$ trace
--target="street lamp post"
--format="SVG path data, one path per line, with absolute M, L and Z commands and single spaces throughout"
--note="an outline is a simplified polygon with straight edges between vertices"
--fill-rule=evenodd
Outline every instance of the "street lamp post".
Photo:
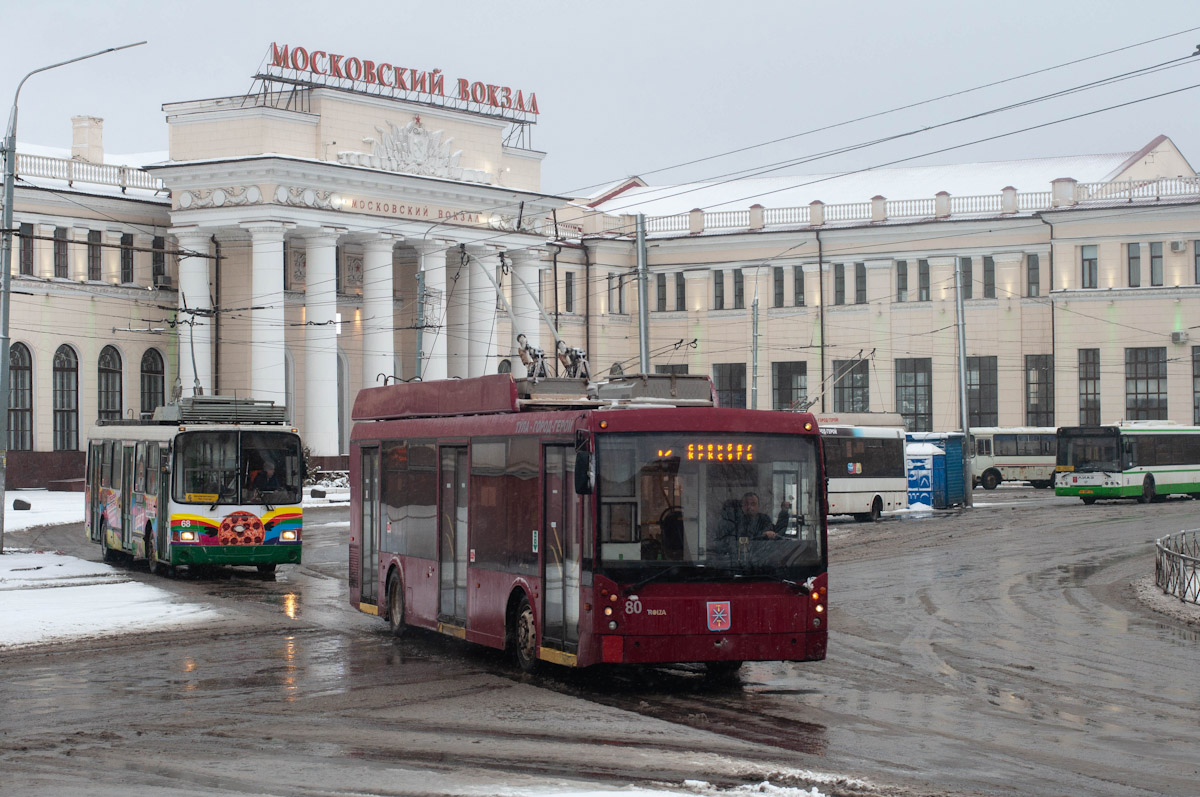
M 4 549 L 4 509 L 6 498 L 7 455 L 8 451 L 10 392 L 10 346 L 9 339 L 13 208 L 16 165 L 16 135 L 19 93 L 26 80 L 35 74 L 105 54 L 141 45 L 147 43 L 143 41 L 109 48 L 32 70 L 24 76 L 18 84 L 10 111 L 3 147 L 4 159 L 3 217 L 2 224 L 2 253 L 0 257 L 0 350 L 0 398 L 5 404 L 0 410 L 0 554 Z

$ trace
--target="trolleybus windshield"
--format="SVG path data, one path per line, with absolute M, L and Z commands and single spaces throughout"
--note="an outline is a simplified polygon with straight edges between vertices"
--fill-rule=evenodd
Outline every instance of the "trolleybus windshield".
M 1090 429 L 1061 429 L 1058 439 L 1057 469 L 1078 472 L 1119 472 L 1123 470 L 1120 460 L 1119 437 L 1116 430 Z
M 669 433 L 597 436 L 597 496 L 599 511 L 599 569 L 612 579 L 624 582 L 652 579 L 660 582 L 759 577 L 801 580 L 817 573 L 824 560 L 817 439 L 780 435 L 673 432 Z
M 221 504 L 260 504 L 273 505 L 299 502 L 302 478 L 300 440 L 294 433 L 278 432 L 224 430 L 190 432 L 179 435 L 175 444 L 175 460 L 173 494 L 175 500 L 182 503 Z

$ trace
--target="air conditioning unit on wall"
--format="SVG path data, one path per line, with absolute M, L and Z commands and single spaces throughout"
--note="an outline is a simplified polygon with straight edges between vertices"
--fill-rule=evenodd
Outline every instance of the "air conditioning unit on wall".
M 1181 253 L 1186 251 L 1186 242 L 1181 240 L 1175 240 L 1170 242 L 1170 250 L 1174 253 Z
M 172 286 L 172 281 L 170 275 L 161 274 L 159 275 L 155 275 L 153 280 L 155 288 L 165 288 L 170 289 Z
M 1188 332 L 1185 330 L 1171 332 L 1171 342 L 1174 344 L 1185 344 L 1188 340 Z

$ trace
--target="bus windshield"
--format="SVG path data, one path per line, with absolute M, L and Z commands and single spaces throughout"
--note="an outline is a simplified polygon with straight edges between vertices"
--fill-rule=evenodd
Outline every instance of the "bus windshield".
M 824 561 L 817 438 L 778 435 L 674 432 L 657 434 L 602 435 L 597 438 L 596 498 L 600 517 L 598 570 L 620 582 L 640 581 L 652 576 L 655 581 L 714 580 L 741 577 L 804 579 Z
M 1122 469 L 1119 456 L 1119 435 L 1114 431 L 1094 430 L 1063 430 L 1058 437 L 1057 466 L 1079 472 L 1120 472 Z
M 270 505 L 296 503 L 300 501 L 302 458 L 299 437 L 287 432 L 225 430 L 192 432 L 179 435 L 175 444 L 173 496 L 179 503 L 224 504 L 261 504 Z

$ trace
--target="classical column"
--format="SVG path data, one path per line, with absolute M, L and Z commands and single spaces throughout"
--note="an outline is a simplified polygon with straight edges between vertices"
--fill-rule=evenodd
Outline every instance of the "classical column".
M 393 281 L 393 251 L 397 238 L 390 235 L 381 234 L 364 242 L 362 322 L 362 388 L 383 385 L 380 374 L 387 376 L 400 376 L 396 373 L 395 350 L 395 331 Z
M 470 259 L 470 285 L 467 332 L 467 344 L 468 376 L 473 377 L 494 373 L 496 363 L 492 356 L 497 351 L 495 347 L 498 297 L 494 282 L 496 270 L 499 264 L 498 251 L 482 247 L 469 248 Z
M 539 310 L 540 297 L 534 298 L 538 291 L 540 282 L 539 259 L 540 252 L 536 250 L 517 250 L 511 253 L 511 258 L 514 277 L 511 290 L 513 314 L 517 324 L 512 333 L 512 346 L 514 351 L 518 350 L 516 338 L 519 333 L 523 333 L 531 346 L 541 348 L 541 318 Z M 548 358 L 553 358 L 554 354 L 552 348 L 547 353 Z
M 446 293 L 444 321 L 440 337 L 445 339 L 447 367 L 446 377 L 461 378 L 468 376 L 468 338 L 469 332 L 468 311 L 471 299 L 471 270 L 464 259 L 469 257 L 460 245 L 446 251 Z M 480 280 L 487 282 L 481 274 Z
M 283 242 L 287 225 L 277 222 L 244 225 L 251 235 L 252 248 L 251 281 L 251 303 L 255 309 L 251 310 L 251 394 L 254 399 L 275 401 L 280 406 L 286 402 L 286 355 Z
M 211 395 L 214 383 L 212 369 L 212 316 L 192 312 L 211 310 L 210 272 L 211 260 L 210 232 L 192 229 L 174 231 L 179 247 L 179 266 L 178 319 L 180 323 L 176 329 L 178 337 L 178 373 L 183 396 L 206 394 Z M 119 253 L 116 272 L 119 276 Z
M 425 305 L 424 316 L 424 328 L 421 332 L 418 371 L 423 381 L 447 378 L 449 374 L 447 358 L 447 268 L 449 249 L 455 257 L 459 252 L 451 242 L 440 240 L 422 242 L 416 246 L 420 257 L 420 268 L 424 276 Z
M 335 323 L 337 308 L 336 285 L 336 249 L 339 233 L 327 228 L 306 237 L 305 328 L 305 355 L 304 440 L 315 456 L 337 456 L 339 452 L 337 357 L 337 331 Z

